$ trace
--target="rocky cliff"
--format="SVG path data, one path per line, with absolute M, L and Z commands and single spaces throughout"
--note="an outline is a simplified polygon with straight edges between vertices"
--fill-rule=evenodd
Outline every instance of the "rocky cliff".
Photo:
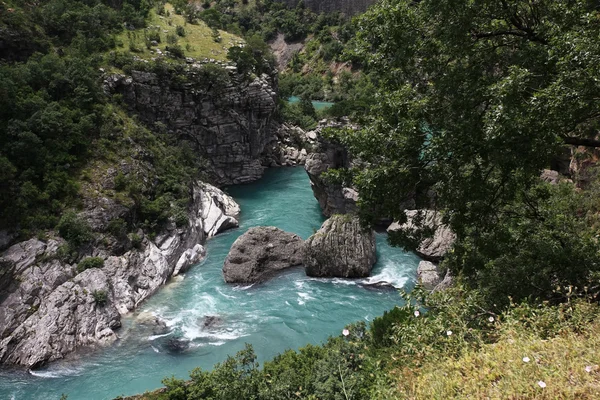
M 345 187 L 338 183 L 328 181 L 321 175 L 331 169 L 342 169 L 351 167 L 351 158 L 347 150 L 342 146 L 324 139 L 321 135 L 321 130 L 328 127 L 343 127 L 345 124 L 324 121 L 313 131 L 306 134 L 310 138 L 314 138 L 315 143 L 305 162 L 305 169 L 311 181 L 311 187 L 324 215 L 328 217 L 334 214 L 340 214 L 353 213 L 357 210 L 356 205 L 358 198 L 358 193 L 352 187 Z
M 158 75 L 154 72 L 132 71 L 131 76 L 115 75 L 108 76 L 104 84 L 108 91 L 121 94 L 130 112 L 138 116 L 141 121 L 151 128 L 161 124 L 171 135 L 175 135 L 178 140 L 186 141 L 203 157 L 209 162 L 214 180 L 219 184 L 235 184 L 253 181 L 261 177 L 264 169 L 262 165 L 263 153 L 268 143 L 274 140 L 278 124 L 273 119 L 276 108 L 275 80 L 265 74 L 250 81 L 245 80 L 237 76 L 233 66 L 224 66 L 229 72 L 229 81 L 220 88 L 200 76 L 203 64 L 192 64 L 186 69 L 184 82 L 177 75 L 171 74 Z
M 237 224 L 236 217 L 240 209 L 231 198 L 215 187 L 199 182 L 193 187 L 193 201 L 188 210 L 188 223 L 182 227 L 168 226 L 154 238 L 139 231 L 141 241 L 137 247 L 131 246 L 121 256 L 112 255 L 100 246 L 91 249 L 89 255 L 96 256 L 103 260 L 103 265 L 81 271 L 75 263 L 64 259 L 61 249 L 66 242 L 57 236 L 42 240 L 35 238 L 13 245 L 0 256 L 0 362 L 21 365 L 31 368 L 62 358 L 79 347 L 110 343 L 117 339 L 116 329 L 120 327 L 120 317 L 133 309 L 165 283 L 170 277 L 185 271 L 191 265 L 198 262 L 205 254 L 203 246 L 205 239 Z M 79 214 L 91 224 L 103 214 L 98 210 L 87 209 Z

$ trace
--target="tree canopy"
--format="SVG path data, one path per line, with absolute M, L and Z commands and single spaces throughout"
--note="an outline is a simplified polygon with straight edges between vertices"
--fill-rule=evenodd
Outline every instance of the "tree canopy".
M 360 190 L 362 215 L 372 222 L 383 216 L 401 220 L 404 216 L 402 200 L 413 197 L 418 208 L 434 207 L 443 211 L 445 220 L 458 235 L 459 244 L 470 243 L 469 252 L 486 248 L 491 242 L 480 241 L 515 217 L 509 211 L 529 200 L 532 211 L 542 206 L 540 198 L 530 192 L 538 183 L 541 170 L 549 166 L 565 144 L 598 146 L 596 137 L 600 115 L 600 4 L 596 1 L 425 0 L 421 1 L 383 0 L 358 19 L 357 38 L 351 51 L 364 60 L 367 68 L 380 77 L 378 102 L 362 130 L 346 132 L 339 138 L 365 165 L 351 172 L 353 183 Z M 465 258 L 453 264 L 458 270 L 465 267 Z M 596 261 L 584 260 L 588 267 Z M 545 219 L 533 216 L 540 224 Z M 515 233 L 514 226 L 506 232 Z

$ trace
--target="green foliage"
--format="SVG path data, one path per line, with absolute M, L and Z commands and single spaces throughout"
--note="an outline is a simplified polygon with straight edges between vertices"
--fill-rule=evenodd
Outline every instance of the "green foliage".
M 246 75 L 252 73 L 259 75 L 263 73 L 272 73 L 275 62 L 274 58 L 267 43 L 265 43 L 258 35 L 254 35 L 246 38 L 246 43 L 243 47 L 237 46 L 231 47 L 228 52 L 228 57 L 231 61 L 235 62 L 239 73 Z
M 76 213 L 72 211 L 64 213 L 57 225 L 57 229 L 61 237 L 62 237 L 73 247 L 77 248 L 89 242 L 93 239 L 93 235 L 91 229 L 85 220 L 78 217 Z
M 185 58 L 185 54 L 183 48 L 176 44 L 172 45 L 166 46 L 165 50 L 168 51 L 170 56 L 175 58 L 179 58 L 180 59 Z
M 77 272 L 80 273 L 90 268 L 102 268 L 104 265 L 104 261 L 105 260 L 100 257 L 87 257 L 80 261 L 77 267 Z
M 117 238 L 123 238 L 127 233 L 127 222 L 120 218 L 117 218 L 110 221 L 107 228 L 108 232 L 110 233 Z
M 593 249 L 594 234 L 580 211 L 587 206 L 568 189 L 537 189 L 540 171 L 564 150 L 561 145 L 597 134 L 599 119 L 597 112 L 600 90 L 596 82 L 600 74 L 593 59 L 600 57 L 599 35 L 598 12 L 590 2 L 541 1 L 528 8 L 519 3 L 487 1 L 477 2 L 387 0 L 377 4 L 358 19 L 357 39 L 352 46 L 354 57 L 361 58 L 371 75 L 377 75 L 377 100 L 361 130 L 340 132 L 339 139 L 357 157 L 365 163 L 353 171 L 353 184 L 360 193 L 360 208 L 363 219 L 373 222 L 385 217 L 401 221 L 404 217 L 403 200 L 414 199 L 417 208 L 436 208 L 457 235 L 459 241 L 445 264 L 456 273 L 461 273 L 490 298 L 504 303 L 509 295 L 519 299 L 529 297 L 556 298 L 551 288 L 572 283 L 581 287 L 589 273 L 598 270 L 598 252 Z
M 108 293 L 104 290 L 95 290 L 92 294 L 93 297 L 95 302 L 98 306 L 102 307 L 107 304 L 108 298 Z
M 399 325 L 403 323 L 411 316 L 410 311 L 405 308 L 396 307 L 389 311 L 385 311 L 383 315 L 374 319 L 371 324 L 371 331 L 373 344 L 378 347 L 384 347 L 392 345 L 392 329 L 395 325 Z
M 180 25 L 179 24 L 176 28 L 176 34 L 181 37 L 185 37 L 186 36 L 186 32 L 184 27 Z
M 128 236 L 131 242 L 133 248 L 140 249 L 142 244 L 142 237 L 136 233 L 132 233 L 128 235 Z

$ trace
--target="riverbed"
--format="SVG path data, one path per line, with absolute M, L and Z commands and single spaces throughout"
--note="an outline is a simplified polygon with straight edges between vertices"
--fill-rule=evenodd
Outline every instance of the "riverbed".
M 317 279 L 307 277 L 301 268 L 291 270 L 263 284 L 248 286 L 232 286 L 224 283 L 221 270 L 223 261 L 236 238 L 252 226 L 271 225 L 295 233 L 306 239 L 318 229 L 324 220 L 303 168 L 270 169 L 260 181 L 246 185 L 232 187 L 227 190 L 241 206 L 240 226 L 207 241 L 207 257 L 188 271 L 182 279 L 175 279 L 147 301 L 134 313 L 124 318 L 119 341 L 110 347 L 86 352 L 34 372 L 7 370 L 0 371 L 0 398 L 17 400 L 56 399 L 63 393 L 71 400 L 111 399 L 119 395 L 131 395 L 160 387 L 162 378 L 173 375 L 184 379 L 195 366 L 207 369 L 243 348 L 245 343 L 251 343 L 261 362 L 287 349 L 296 349 L 310 343 L 322 343 L 329 335 L 339 335 L 346 324 L 360 320 L 369 321 L 402 301 L 397 291 L 369 288 L 363 283 L 385 281 L 399 288 L 410 289 L 414 284 L 418 256 L 389 246 L 383 233 L 377 234 L 378 260 L 371 278 L 365 280 Z M 166 326 L 155 326 L 154 320 L 162 321 Z M 173 348 L 174 343 L 183 345 L 180 349 Z

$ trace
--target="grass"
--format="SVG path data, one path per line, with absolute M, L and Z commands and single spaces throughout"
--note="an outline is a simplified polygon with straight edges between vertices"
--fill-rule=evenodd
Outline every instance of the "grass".
M 579 399 L 600 399 L 600 323 L 595 321 L 580 332 L 569 331 L 545 341 L 521 328 L 503 331 L 498 341 L 458 357 L 427 363 L 421 370 L 397 369 L 391 373 L 396 380 L 400 398 L 419 399 Z M 524 357 L 530 359 L 526 363 Z
M 186 57 L 197 59 L 207 58 L 226 62 L 228 49 L 233 46 L 243 43 L 242 39 L 232 34 L 219 30 L 220 42 L 216 42 L 213 38 L 213 30 L 200 20 L 197 24 L 187 23 L 184 17 L 176 14 L 171 4 L 166 3 L 164 7 L 166 12 L 164 16 L 158 15 L 155 9 L 151 10 L 148 20 L 148 27 L 144 29 L 130 30 L 125 30 L 117 37 L 117 41 L 123 49 L 129 50 L 140 58 L 148 60 L 157 56 L 157 50 L 164 52 L 169 44 L 167 40 L 169 36 L 177 38 L 177 43 L 182 49 Z M 153 33 L 160 35 L 160 43 L 147 49 L 146 39 Z M 185 31 L 185 36 L 178 36 L 176 32 L 177 26 L 182 26 Z

